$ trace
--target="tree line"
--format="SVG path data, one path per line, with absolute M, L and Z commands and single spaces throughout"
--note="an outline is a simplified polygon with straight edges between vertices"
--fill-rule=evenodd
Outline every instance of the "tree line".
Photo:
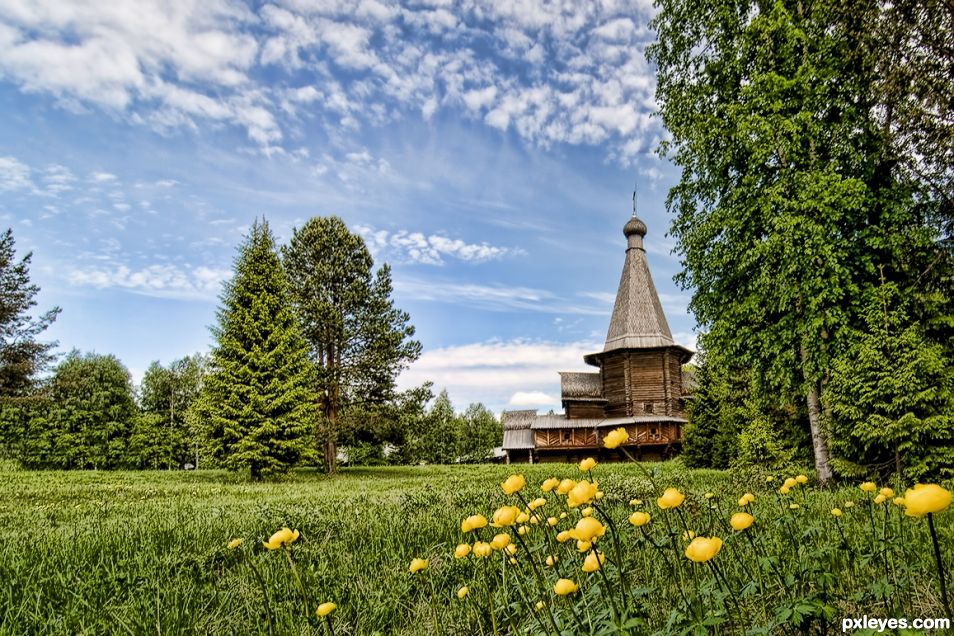
M 213 332 L 215 343 L 210 353 L 184 357 L 165 366 L 153 361 L 135 392 L 128 369 L 114 356 L 72 351 L 45 376 L 55 343 L 40 343 L 36 338 L 60 313 L 57 307 L 36 319 L 29 317 L 38 289 L 29 282 L 30 253 L 16 262 L 12 231 L 7 231 L 0 245 L 0 453 L 28 468 L 87 469 L 163 469 L 213 466 L 245 471 L 255 478 L 278 474 L 296 465 L 317 465 L 333 471 L 340 453 L 352 464 L 486 461 L 501 439 L 500 423 L 482 404 L 472 404 L 462 413 L 456 413 L 445 390 L 435 400 L 430 383 L 402 392 L 395 389 L 396 376 L 421 353 L 407 314 L 394 307 L 389 267 L 375 269 L 365 243 L 336 217 L 314 218 L 295 231 L 288 245 L 278 247 L 266 221 L 256 221 L 238 251 L 233 276 L 224 286 Z
M 659 39 L 648 52 L 658 69 L 657 95 L 661 117 L 671 136 L 662 149 L 682 172 L 666 201 L 683 268 L 678 281 L 693 293 L 690 306 L 702 330 L 698 381 L 685 440 L 685 459 L 692 466 L 779 465 L 813 461 L 823 484 L 835 477 L 901 473 L 911 479 L 954 475 L 954 183 L 951 169 L 954 150 L 954 16 L 947 1 L 781 0 L 773 3 L 750 0 L 661 0 L 653 24 Z

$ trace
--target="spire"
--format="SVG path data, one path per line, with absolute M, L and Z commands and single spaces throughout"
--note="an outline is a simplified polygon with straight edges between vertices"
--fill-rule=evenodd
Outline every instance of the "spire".
M 627 242 L 626 256 L 605 345 L 603 352 L 614 350 L 673 346 L 674 342 L 650 273 L 642 240 L 647 232 L 647 225 L 635 215 L 636 193 L 634 189 L 634 213 L 623 229 Z

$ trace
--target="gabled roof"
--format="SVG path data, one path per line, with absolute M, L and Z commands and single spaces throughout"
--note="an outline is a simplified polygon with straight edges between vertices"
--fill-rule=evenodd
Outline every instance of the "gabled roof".
M 504 430 L 513 430 L 530 429 L 532 422 L 537 418 L 537 413 L 535 409 L 523 410 L 503 411 L 501 415 L 501 420 Z
M 532 430 L 558 429 L 573 428 L 598 428 L 617 427 L 629 424 L 648 423 L 665 423 L 669 422 L 683 424 L 688 421 L 684 418 L 662 415 L 649 415 L 606 418 L 567 418 L 563 415 L 538 415 L 531 426 Z

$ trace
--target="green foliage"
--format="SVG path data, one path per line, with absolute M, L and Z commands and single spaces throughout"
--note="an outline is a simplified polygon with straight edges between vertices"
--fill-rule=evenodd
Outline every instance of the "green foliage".
M 728 468 L 738 453 L 738 436 L 746 421 L 748 412 L 744 404 L 748 382 L 745 375 L 730 369 L 725 361 L 717 361 L 711 356 L 700 352 L 697 356 L 699 363 L 695 373 L 697 385 L 687 405 L 688 423 L 683 432 L 681 458 L 690 468 Z
M 168 367 L 163 367 L 157 360 L 150 364 L 142 379 L 139 399 L 142 415 L 137 421 L 130 443 L 131 464 L 142 468 L 181 467 L 187 463 L 197 464 L 199 431 L 188 416 L 189 409 L 199 396 L 208 362 L 204 355 L 198 354 L 173 361 Z
M 39 290 L 36 285 L 31 285 L 29 279 L 29 266 L 32 254 L 28 253 L 19 262 L 15 262 L 15 245 L 12 230 L 8 229 L 0 238 L 0 400 L 7 401 L 28 395 L 33 391 L 36 374 L 44 369 L 52 359 L 51 350 L 57 343 L 38 343 L 35 338 L 54 321 L 60 310 L 55 307 L 35 319 L 27 313 L 36 305 L 35 297 Z
M 236 260 L 234 277 L 225 285 L 218 314 L 218 324 L 213 330 L 216 342 L 211 354 L 211 369 L 203 385 L 201 396 L 194 406 L 197 419 L 203 423 L 212 456 L 230 470 L 249 470 L 253 479 L 286 471 L 307 454 L 312 442 L 312 428 L 316 414 L 314 370 L 307 357 L 307 348 L 291 306 L 286 282 L 267 222 L 255 222 Z
M 299 229 L 295 227 L 290 243 L 282 248 L 282 262 L 290 284 L 291 298 L 308 344 L 310 357 L 316 369 L 316 384 L 326 427 L 321 433 L 326 442 L 325 459 L 329 469 L 334 468 L 336 440 L 341 432 L 338 421 L 339 415 L 349 408 L 364 409 L 382 405 L 394 398 L 395 379 L 402 369 L 420 355 L 420 343 L 412 339 L 414 332 L 407 314 L 393 306 L 390 268 L 386 264 L 373 272 L 373 261 L 361 237 L 350 232 L 339 217 L 314 217 Z
M 459 435 L 457 445 L 457 456 L 458 460 L 466 463 L 486 461 L 491 455 L 493 448 L 498 447 L 502 444 L 503 431 L 501 424 L 493 414 L 482 403 L 471 403 L 459 418 Z
M 74 350 L 56 367 L 45 391 L 48 399 L 30 410 L 26 419 L 21 443 L 17 446 L 15 454 L 23 466 L 30 468 L 92 469 L 114 469 L 128 466 L 127 441 L 137 415 L 129 372 L 113 355 L 82 354 Z
M 859 2 L 769 3 L 729 0 L 662 0 L 653 25 L 660 39 L 648 52 L 658 68 L 658 99 L 663 122 L 673 136 L 662 148 L 682 170 L 681 181 L 671 190 L 666 204 L 675 217 L 672 228 L 685 267 L 677 279 L 693 292 L 691 307 L 708 337 L 709 352 L 749 369 L 759 383 L 759 404 L 804 402 L 807 408 L 819 477 L 828 478 L 827 435 L 820 398 L 835 359 L 846 351 L 868 290 L 877 285 L 879 266 L 891 281 L 916 280 L 939 251 L 929 209 L 916 204 L 919 190 L 898 173 L 875 87 L 879 79 L 879 5 Z
M 832 410 L 836 449 L 848 463 L 865 465 L 872 473 L 895 469 L 913 479 L 954 475 L 954 360 L 944 346 L 927 338 L 922 327 L 909 319 L 904 296 L 893 283 L 885 283 L 873 292 L 865 314 L 864 327 L 858 331 L 852 345 L 835 364 L 827 395 Z

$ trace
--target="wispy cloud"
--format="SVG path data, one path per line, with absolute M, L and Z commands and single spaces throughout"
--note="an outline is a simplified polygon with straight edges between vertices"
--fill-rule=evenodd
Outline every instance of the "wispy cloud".
M 67 273 L 67 280 L 71 285 L 104 289 L 117 289 L 150 296 L 188 300 L 199 300 L 214 301 L 221 290 L 222 283 L 231 277 L 231 271 L 200 266 L 196 267 L 159 264 L 150 265 L 136 269 L 118 263 L 104 267 L 75 268 Z
M 405 230 L 392 231 L 375 229 L 369 226 L 357 225 L 353 230 L 363 237 L 370 250 L 377 255 L 389 260 L 393 259 L 429 265 L 443 265 L 446 258 L 475 263 L 501 259 L 509 255 L 523 254 L 522 250 L 491 245 L 485 242 L 477 243 L 468 243 L 460 239 L 453 239 L 440 234 L 425 235 L 424 233 Z
M 0 156 L 0 192 L 20 190 L 33 190 L 35 187 L 31 179 L 29 166 L 21 162 L 17 158 L 10 156 Z
M 479 3 L 451 0 L 436 5 L 388 0 L 345 0 L 318 3 L 282 0 L 252 8 L 233 0 L 113 0 L 109 2 L 38 0 L 0 8 L 0 73 L 28 92 L 51 94 L 62 106 L 76 110 L 93 106 L 163 131 L 230 125 L 244 130 L 249 140 L 267 154 L 292 152 L 286 145 L 303 119 L 318 122 L 332 139 L 342 131 L 394 122 L 412 115 L 428 121 L 439 111 L 455 111 L 498 130 L 512 130 L 531 144 L 607 144 L 609 155 L 627 164 L 661 135 L 660 123 L 650 116 L 655 107 L 653 73 L 643 53 L 652 36 L 646 26 L 654 10 L 647 0 L 593 3 L 555 3 L 545 0 Z

